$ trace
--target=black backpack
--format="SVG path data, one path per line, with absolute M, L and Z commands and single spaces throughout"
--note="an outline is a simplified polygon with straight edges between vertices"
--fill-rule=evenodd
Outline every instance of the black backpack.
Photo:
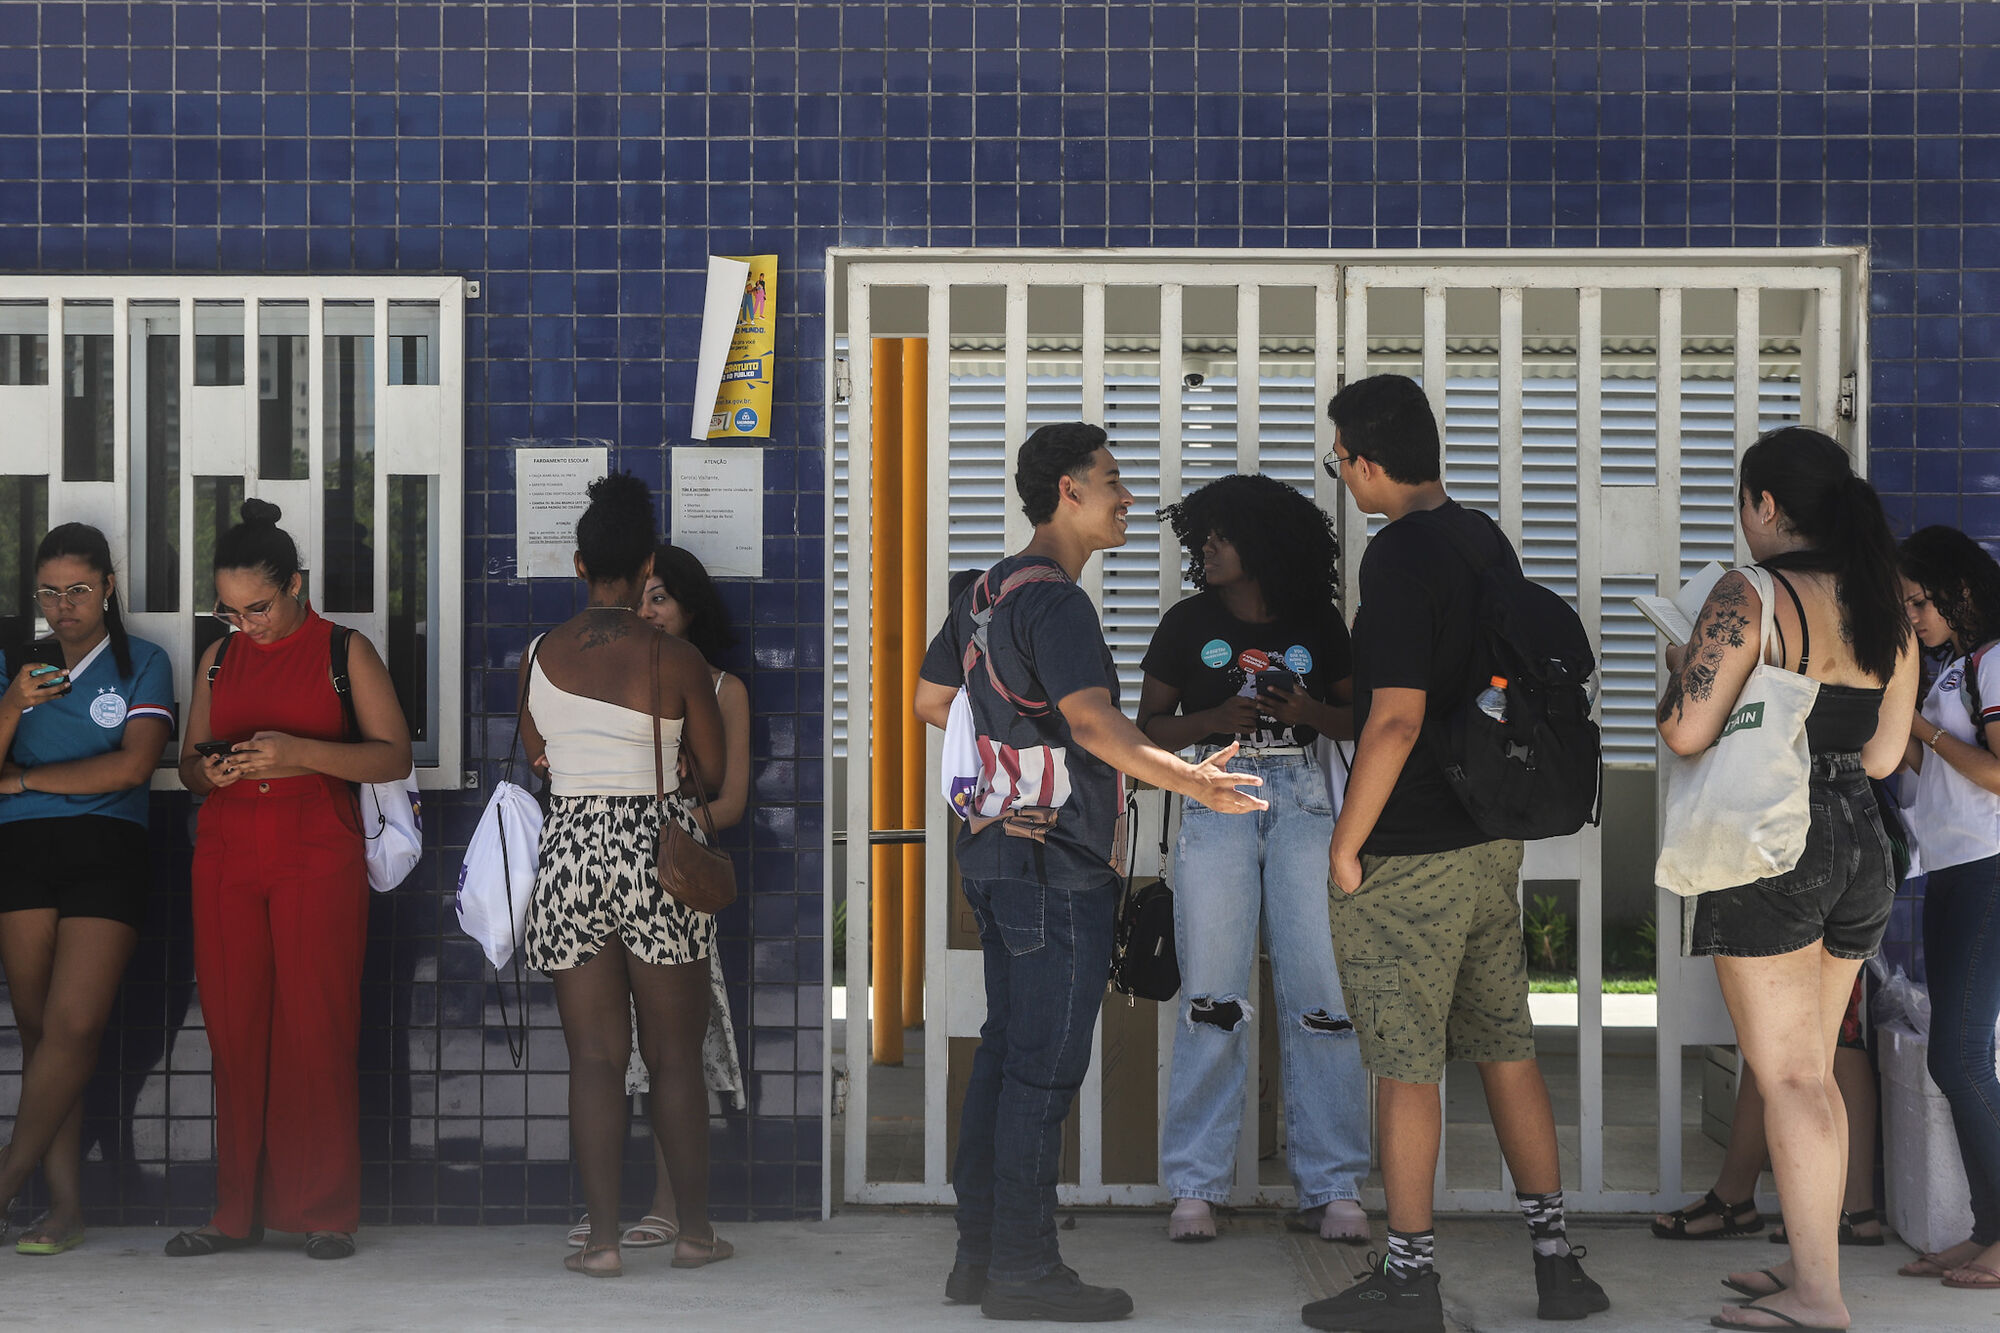
M 1482 831 L 1495 838 L 1528 840 L 1568 835 L 1599 819 L 1601 786 L 1601 735 L 1591 715 L 1591 680 L 1597 664 L 1580 616 L 1560 595 L 1528 579 L 1504 531 L 1486 514 L 1470 509 L 1486 522 L 1497 550 L 1484 556 L 1456 527 L 1437 515 L 1428 525 L 1451 542 L 1476 573 L 1475 606 L 1470 668 L 1462 698 L 1450 712 L 1426 723 L 1426 734 L 1458 799 Z M 1495 676 L 1506 679 L 1504 720 L 1496 720 L 1478 707 L 1477 698 Z

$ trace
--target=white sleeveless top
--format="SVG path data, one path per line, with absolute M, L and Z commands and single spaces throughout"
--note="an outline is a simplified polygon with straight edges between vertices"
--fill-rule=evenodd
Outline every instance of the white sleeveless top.
M 551 791 L 554 796 L 652 796 L 655 792 L 653 721 L 649 713 L 563 690 L 548 679 L 537 659 L 531 669 L 529 703 L 535 726 L 542 735 L 549 764 Z M 678 790 L 677 761 L 683 725 L 682 719 L 661 719 L 660 746 L 667 794 Z

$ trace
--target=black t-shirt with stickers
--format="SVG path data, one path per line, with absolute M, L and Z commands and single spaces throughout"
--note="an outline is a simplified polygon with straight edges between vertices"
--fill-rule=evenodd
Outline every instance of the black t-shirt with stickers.
M 1453 713 L 1468 691 L 1478 574 L 1436 524 L 1456 529 L 1478 550 L 1493 549 L 1495 561 L 1504 558 L 1494 528 L 1484 517 L 1449 500 L 1428 515 L 1410 514 L 1387 525 L 1369 541 L 1359 569 L 1360 602 L 1354 624 L 1356 729 L 1365 728 L 1375 689 L 1406 688 L 1426 691 L 1426 719 L 1435 722 Z M 1454 850 L 1492 840 L 1473 821 L 1449 785 L 1441 761 L 1425 738 L 1420 737 L 1410 752 L 1385 807 L 1361 851 L 1373 855 L 1416 855 Z
M 1071 694 L 1093 687 L 1106 688 L 1115 707 L 1120 694 L 1114 662 L 1093 604 L 1081 588 L 1064 577 L 1054 581 L 1025 583 L 1005 594 L 993 608 L 985 652 L 968 686 L 963 668 L 965 646 L 972 639 L 974 586 L 959 596 L 928 650 L 919 673 L 924 680 L 955 689 L 964 684 L 980 746 L 1002 746 L 1011 751 L 999 767 L 996 803 L 1054 806 L 1058 816 L 1043 841 L 1009 835 L 1001 824 L 960 831 L 957 852 L 961 873 L 971 879 L 1025 879 L 1065 888 L 1092 887 L 1112 878 L 1111 862 L 1122 807 L 1121 782 L 1117 771 L 1078 745 L 1056 704 Z M 993 566 L 985 577 L 992 594 L 999 597 L 1009 575 L 1034 564 L 1061 571 L 1055 561 L 1039 556 L 1012 556 Z M 989 666 L 1014 695 L 1051 704 L 1045 717 L 1025 717 L 988 682 Z
M 1164 614 L 1141 664 L 1146 674 L 1180 692 L 1180 712 L 1190 715 L 1213 707 L 1236 695 L 1254 697 L 1262 687 L 1302 688 L 1309 697 L 1326 702 L 1329 687 L 1351 675 L 1352 657 L 1348 632 L 1334 606 L 1315 618 L 1284 617 L 1265 623 L 1242 622 L 1227 611 L 1219 594 L 1203 591 L 1181 601 Z M 1275 723 L 1250 734 L 1208 736 L 1205 743 L 1224 744 L 1238 740 L 1249 747 L 1304 746 L 1318 739 L 1316 730 L 1305 725 L 1287 726 Z

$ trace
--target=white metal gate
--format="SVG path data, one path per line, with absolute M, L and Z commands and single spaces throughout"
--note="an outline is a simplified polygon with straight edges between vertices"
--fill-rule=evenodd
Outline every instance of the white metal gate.
M 1683 576 L 1682 387 L 1689 357 L 1731 384 L 1732 437 L 1738 454 L 1768 421 L 1769 345 L 1797 383 L 1798 415 L 1862 453 L 1854 374 L 1863 359 L 1864 268 L 1856 251 L 1401 255 L 1108 252 L 1086 256 L 895 251 L 834 252 L 831 287 L 846 316 L 829 320 L 829 363 L 843 336 L 849 364 L 828 377 L 853 386 L 846 404 L 846 569 L 845 653 L 847 828 L 857 849 L 869 822 L 871 709 L 908 703 L 870 699 L 868 578 L 872 337 L 927 333 L 929 439 L 948 437 L 955 300 L 982 288 L 1005 313 L 996 355 L 1005 360 L 1005 487 L 1019 444 L 1039 421 L 1029 421 L 1030 294 L 1041 288 L 1080 289 L 1081 417 L 1105 420 L 1107 295 L 1157 294 L 1159 491 L 1164 503 L 1181 493 L 1186 450 L 1181 356 L 1192 293 L 1233 288 L 1236 356 L 1256 350 L 1235 376 L 1236 470 L 1259 470 L 1258 407 L 1267 318 L 1282 290 L 1292 312 L 1308 311 L 1318 455 L 1333 443 L 1322 405 L 1341 383 L 1394 367 L 1420 378 L 1451 442 L 1446 387 L 1469 361 L 1497 385 L 1496 516 L 1519 547 L 1524 544 L 1524 349 L 1567 358 L 1574 375 L 1574 525 L 1568 579 L 1587 627 L 1606 622 L 1606 587 L 1674 590 Z M 1680 900 L 1655 894 L 1662 937 L 1655 1051 L 1658 1113 L 1653 1189 L 1606 1184 L 1601 912 L 1603 833 L 1592 827 L 1573 837 L 1531 844 L 1523 878 L 1577 881 L 1576 1158 L 1564 1166 L 1573 1207 L 1647 1212 L 1681 1196 L 1682 1047 L 1734 1041 L 1707 965 L 1672 948 Z M 934 799 L 927 819 L 922 1181 L 876 1179 L 869 1170 L 869 1004 L 848 1002 L 844 1199 L 872 1203 L 948 1203 L 947 1049 L 952 1038 L 976 1037 L 985 1010 L 977 951 L 947 948 L 949 813 Z M 1605 358 L 1635 355 L 1606 334 L 1607 302 L 1622 311 L 1638 300 L 1657 313 L 1651 374 L 1656 410 L 1650 472 L 1603 467 Z M 1080 1097 L 1075 1180 L 1060 1187 L 1065 1204 L 1145 1204 L 1166 1200 L 1157 1183 L 1106 1183 L 1101 1041 Z M 1315 468 L 1312 496 L 1342 520 L 1345 600 L 1350 615 L 1367 524 L 1337 485 Z M 1290 1203 L 1290 1187 L 1259 1184 L 1256 1106 L 1244 1117 L 1235 1202 Z M 868 957 L 870 857 L 847 857 L 848 958 Z M 927 622 L 944 617 L 949 505 L 932 504 L 928 533 Z M 1454 1183 L 1440 1166 L 1439 1207 L 1488 1210 L 1513 1207 L 1503 1167 L 1482 1184 Z M 1163 535 L 1158 561 L 1160 608 L 1181 596 L 1180 550 Z M 1176 1003 L 1158 1013 L 1158 1105 L 1164 1105 Z M 928 450 L 930 496 L 951 494 L 947 449 Z M 1480 306 L 1488 325 L 1469 341 L 1454 323 L 1463 302 Z M 1026 518 L 1006 505 L 1005 549 L 1027 541 Z M 1104 560 L 1087 566 L 1082 584 L 1103 609 Z M 937 790 L 939 741 L 931 736 L 924 789 Z M 1255 1102 L 1260 1059 L 1254 1042 L 1246 1097 Z

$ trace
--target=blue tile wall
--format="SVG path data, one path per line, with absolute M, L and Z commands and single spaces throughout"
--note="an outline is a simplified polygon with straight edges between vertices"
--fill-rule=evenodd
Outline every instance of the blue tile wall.
M 0 270 L 33 272 L 450 271 L 483 281 L 468 324 L 466 681 L 471 752 L 490 761 L 503 743 L 511 669 L 530 630 L 569 611 L 572 589 L 511 582 L 511 445 L 519 439 L 609 439 L 618 465 L 670 486 L 667 448 L 687 415 L 704 255 L 776 251 L 781 263 L 778 433 L 770 445 L 766 582 L 729 587 L 761 726 L 753 824 L 735 843 L 752 891 L 723 921 L 724 949 L 753 1083 L 751 1109 L 716 1122 L 716 1198 L 726 1216 L 815 1214 L 820 1204 L 822 578 L 824 253 L 830 245 L 1401 247 L 1870 245 L 1873 467 L 1899 526 L 1943 521 L 2000 540 L 2000 19 L 1993 3 L 1627 0 L 1622 3 L 736 3 L 38 3 L 10 4 L 0 35 Z M 453 930 L 445 888 L 477 807 L 457 796 L 431 803 L 437 850 L 412 885 L 377 903 L 368 997 L 366 1162 L 371 1220 L 556 1220 L 576 1206 L 563 1144 L 561 1048 L 545 985 L 532 986 L 528 1068 L 512 1068 L 477 954 Z M 160 801 L 160 839 L 170 874 L 91 1097 L 93 1200 L 106 1220 L 198 1219 L 210 1198 L 203 1041 L 188 1029 L 184 804 Z

